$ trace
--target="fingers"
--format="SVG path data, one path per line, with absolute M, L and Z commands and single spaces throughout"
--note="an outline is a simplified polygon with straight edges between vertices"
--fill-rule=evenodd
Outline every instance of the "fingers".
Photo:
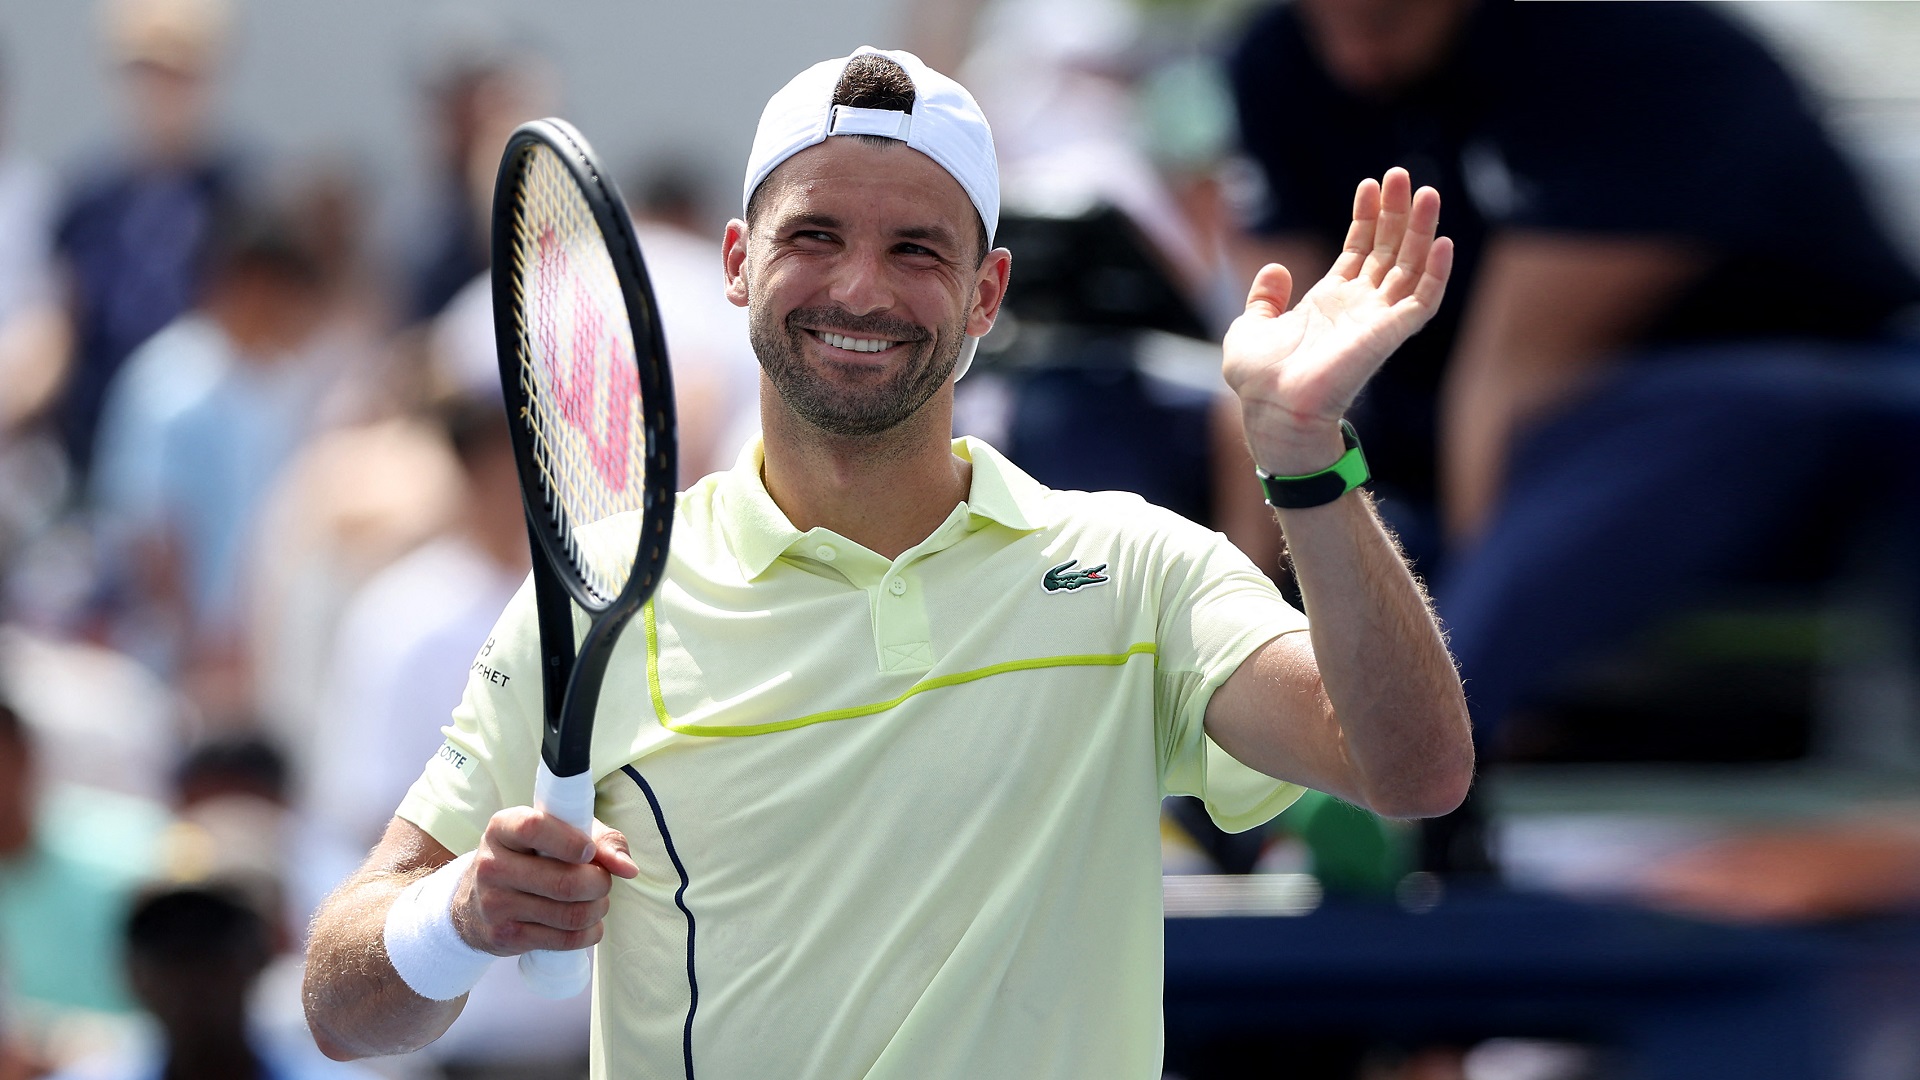
M 622 833 L 595 820 L 594 829 L 595 863 L 614 876 L 629 879 L 636 878 L 640 871 L 632 857 L 627 839 Z
M 1362 180 L 1356 190 L 1353 222 L 1331 274 L 1347 280 L 1361 279 L 1382 289 L 1389 305 L 1413 295 L 1423 302 L 1437 302 L 1451 268 L 1451 245 L 1438 255 L 1439 264 L 1435 266 L 1440 196 L 1431 186 L 1413 190 L 1410 174 L 1401 167 L 1390 168 L 1381 181 Z
M 494 814 L 474 858 L 471 891 L 463 898 L 456 894 L 456 905 L 465 904 L 462 934 L 478 947 L 500 955 L 512 955 L 537 949 L 564 950 L 583 948 L 599 941 L 610 902 L 612 875 L 633 878 L 639 874 L 623 834 L 595 821 L 593 840 L 560 819 L 523 806 Z
M 1407 233 L 1412 207 L 1411 179 L 1404 168 L 1395 167 L 1388 170 L 1381 182 L 1378 219 L 1374 227 L 1372 248 L 1365 260 L 1362 272 L 1373 285 L 1380 285 L 1396 264 L 1403 239 Z
M 480 947 L 500 955 L 510 955 L 534 949 L 575 949 L 598 942 L 611 901 L 606 872 L 590 866 L 568 866 L 549 860 L 510 852 L 497 859 L 476 858 L 472 912 Z
M 599 943 L 605 936 L 604 910 L 596 914 L 579 909 L 555 907 L 541 908 L 536 904 L 529 904 L 525 919 L 497 919 L 479 924 L 479 931 L 469 939 L 480 950 L 499 956 L 515 956 L 534 951 L 570 951 L 589 948 Z M 563 928 L 554 924 L 573 922 L 575 928 Z M 579 911 L 578 918 L 570 918 L 568 912 Z
M 1277 318 L 1286 311 L 1291 297 L 1292 280 L 1290 270 L 1277 263 L 1269 263 L 1258 272 L 1250 289 L 1246 309 L 1248 314 L 1269 318 Z
M 1412 295 L 1415 302 L 1430 311 L 1437 309 L 1440 303 L 1450 276 L 1454 258 L 1453 242 L 1448 237 L 1439 237 L 1433 241 L 1425 261 L 1425 265 L 1415 286 Z
M 1376 227 L 1380 212 L 1381 187 L 1379 183 L 1371 178 L 1365 178 L 1357 185 L 1351 226 L 1330 274 L 1350 280 L 1357 276 L 1375 245 Z
M 595 864 L 575 864 L 544 857 L 501 849 L 490 849 L 483 844 L 476 857 L 476 881 L 479 888 L 514 892 L 567 903 L 590 901 L 605 897 L 611 890 L 611 877 L 606 870 Z
M 1412 195 L 1395 263 L 1383 276 L 1381 283 L 1387 294 L 1385 298 L 1390 304 L 1415 290 L 1425 270 L 1431 250 L 1435 242 L 1441 201 L 1436 190 L 1424 186 Z
M 514 807 L 496 813 L 489 821 L 485 837 L 510 850 L 573 863 L 588 863 L 594 858 L 596 847 L 584 832 L 556 816 L 538 811 L 530 807 Z

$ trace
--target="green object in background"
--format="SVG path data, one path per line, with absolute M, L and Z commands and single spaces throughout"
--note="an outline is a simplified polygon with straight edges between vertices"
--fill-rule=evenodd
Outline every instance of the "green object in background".
M 1308 791 L 1275 822 L 1278 827 L 1300 838 L 1310 852 L 1312 871 L 1326 893 L 1352 896 L 1391 897 L 1401 879 L 1412 869 L 1409 837 L 1406 827 L 1320 792 Z
M 168 820 L 165 808 L 125 795 L 67 785 L 54 785 L 41 802 L 34 846 L 9 860 L 0 860 L 0 965 L 10 993 L 42 1006 L 103 1012 L 126 1012 L 134 1007 L 124 983 L 122 960 L 125 923 L 131 900 L 141 885 L 157 876 L 160 841 Z
M 1232 95 L 1220 63 L 1210 57 L 1197 55 L 1165 63 L 1145 76 L 1135 89 L 1135 117 L 1140 143 L 1157 165 L 1173 171 L 1208 169 L 1233 151 L 1237 137 L 1236 116 Z

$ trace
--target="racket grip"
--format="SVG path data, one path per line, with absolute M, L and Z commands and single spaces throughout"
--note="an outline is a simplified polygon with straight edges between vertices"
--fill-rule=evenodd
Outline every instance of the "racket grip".
M 524 954 L 519 958 L 519 967 L 524 981 L 536 995 L 555 1000 L 573 997 L 586 988 L 591 978 L 591 949 L 565 951 L 537 951 Z M 535 808 L 560 818 L 591 836 L 595 793 L 590 770 L 566 777 L 555 776 L 543 760 L 537 772 L 535 790 Z

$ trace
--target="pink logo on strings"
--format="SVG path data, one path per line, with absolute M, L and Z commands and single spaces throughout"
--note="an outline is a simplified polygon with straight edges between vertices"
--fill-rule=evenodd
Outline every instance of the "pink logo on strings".
M 551 396 L 562 419 L 583 436 L 592 465 L 611 492 L 621 492 L 628 488 L 632 413 L 639 396 L 636 366 L 605 315 L 594 305 L 585 280 L 576 273 L 566 250 L 550 227 L 541 234 L 537 251 L 536 274 L 542 319 L 536 331 Z M 571 347 L 563 348 L 559 340 L 562 305 L 572 314 Z M 598 373 L 604 371 L 610 384 L 599 394 Z

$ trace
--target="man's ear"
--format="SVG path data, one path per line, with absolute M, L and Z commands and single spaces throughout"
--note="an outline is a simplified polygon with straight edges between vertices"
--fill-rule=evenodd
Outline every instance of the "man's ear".
M 977 272 L 975 302 L 968 315 L 965 333 L 975 337 L 984 336 L 993 326 L 1005 296 L 1010 278 L 1011 252 L 1004 248 L 996 248 L 988 253 Z
M 737 306 L 745 308 L 748 304 L 748 288 L 746 276 L 747 247 L 749 228 L 745 222 L 739 219 L 732 219 L 727 223 L 723 244 L 723 263 L 726 280 L 725 294 L 728 300 Z

